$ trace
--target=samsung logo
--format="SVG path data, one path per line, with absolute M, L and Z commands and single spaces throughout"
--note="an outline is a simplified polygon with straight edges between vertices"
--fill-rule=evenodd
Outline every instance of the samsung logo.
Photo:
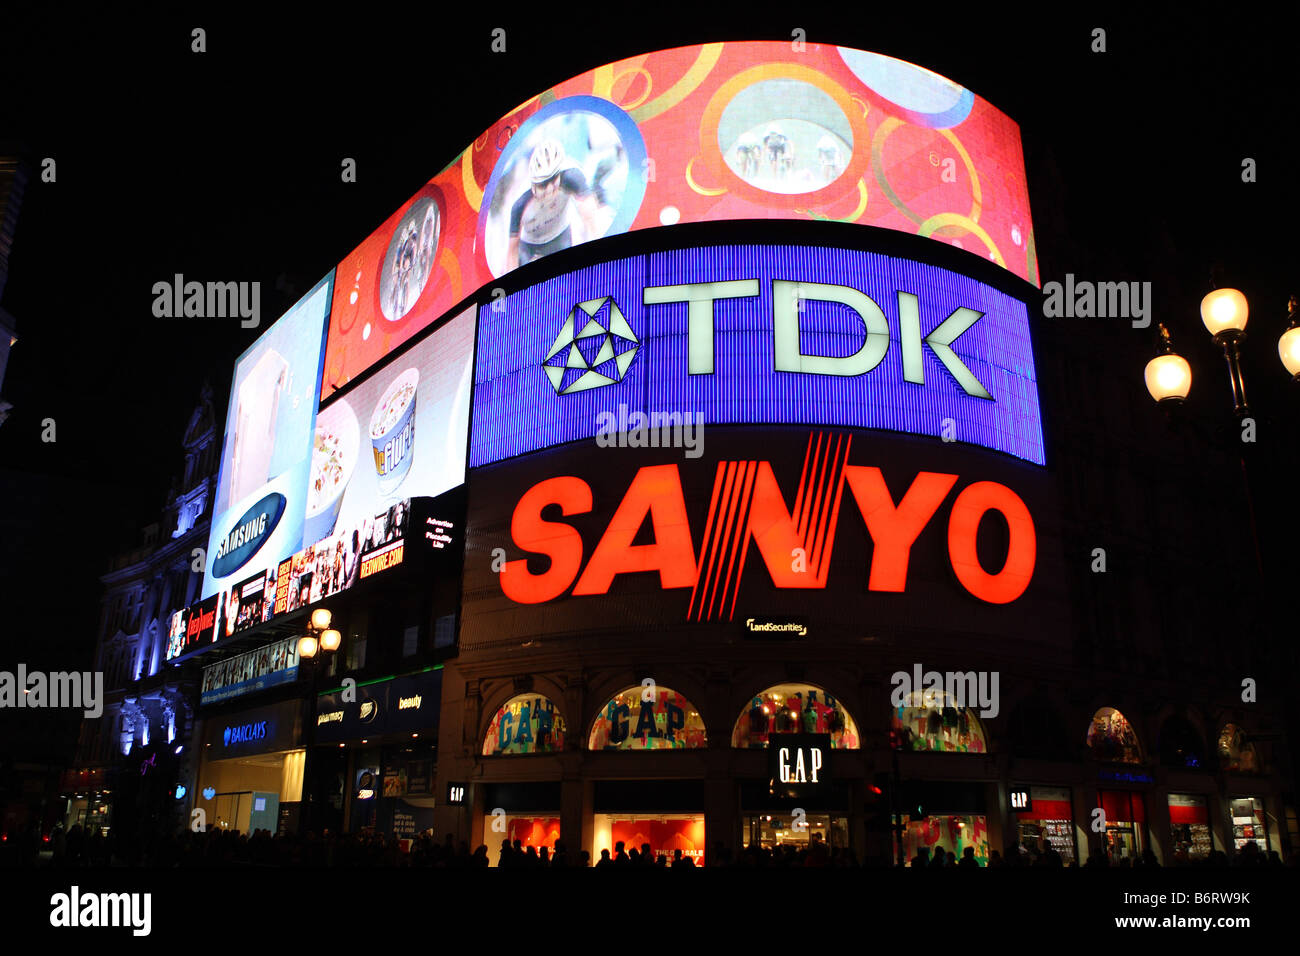
M 276 528 L 286 508 L 286 497 L 273 491 L 260 500 L 241 516 L 232 529 L 220 542 L 213 561 L 212 573 L 215 578 L 225 577 L 237 571 L 255 555 Z

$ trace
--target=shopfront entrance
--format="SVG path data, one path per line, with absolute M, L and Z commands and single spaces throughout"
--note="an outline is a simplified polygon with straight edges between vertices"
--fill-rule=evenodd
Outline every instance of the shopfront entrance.
M 1105 826 L 1103 848 L 1112 865 L 1128 866 L 1140 859 L 1147 846 L 1145 801 L 1142 793 L 1130 791 L 1098 791 L 1099 804 L 1105 814 Z
M 301 704 L 297 700 L 206 718 L 203 749 L 193 807 L 203 812 L 202 821 L 209 827 L 227 829 L 250 834 L 258 830 L 280 833 L 290 832 L 302 800 L 305 751 L 301 746 Z

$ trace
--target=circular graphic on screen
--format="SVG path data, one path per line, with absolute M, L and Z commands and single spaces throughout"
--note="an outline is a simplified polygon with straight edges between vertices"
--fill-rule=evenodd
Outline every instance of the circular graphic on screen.
M 486 263 L 495 277 L 554 252 L 608 235 L 628 231 L 644 196 L 648 171 L 644 142 L 633 120 L 608 101 L 586 95 L 554 100 L 523 123 L 508 140 L 485 189 L 479 227 Z
M 441 219 L 437 205 L 430 196 L 418 199 L 400 220 L 393 234 L 381 266 L 378 287 L 380 311 L 384 318 L 391 322 L 399 321 L 413 308 L 433 271 L 440 233 Z
M 943 129 L 958 126 L 969 116 L 974 104 L 974 93 L 930 70 L 884 55 L 840 47 L 839 52 L 846 65 L 863 84 L 896 108 L 904 119 L 913 124 L 933 129 Z
M 718 124 L 718 147 L 727 166 L 746 183 L 766 192 L 789 195 L 813 192 L 831 184 L 845 172 L 854 152 L 853 134 L 847 116 L 831 96 L 811 83 L 791 78 L 773 78 L 751 84 L 732 98 L 722 111 Z

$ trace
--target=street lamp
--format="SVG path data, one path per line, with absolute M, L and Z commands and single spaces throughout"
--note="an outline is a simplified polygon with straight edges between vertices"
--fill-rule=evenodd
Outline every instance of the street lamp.
M 301 825 L 309 828 L 311 821 L 311 795 L 308 765 L 315 742 L 315 725 L 317 718 L 317 699 L 319 668 L 318 652 L 333 653 L 339 648 L 341 640 L 340 632 L 330 627 L 332 615 L 328 608 L 321 607 L 312 611 L 305 635 L 299 638 L 298 649 L 300 658 L 309 662 L 311 675 L 309 695 L 309 714 L 306 728 L 303 776 L 303 785 L 306 791 L 306 812 Z
M 1173 352 L 1168 329 L 1161 323 L 1159 327 L 1163 352 L 1148 363 L 1145 370 L 1145 381 L 1147 389 L 1157 402 L 1175 404 L 1181 403 L 1186 397 L 1190 389 L 1191 379 L 1191 370 L 1187 360 Z
M 1249 415 L 1240 363 L 1239 343 L 1244 339 L 1248 315 L 1248 307 L 1245 297 L 1239 290 L 1226 288 L 1213 290 L 1203 298 L 1200 308 L 1203 323 L 1214 339 L 1223 349 L 1228 365 L 1235 412 L 1240 419 Z
M 1300 383 L 1300 315 L 1296 296 L 1292 295 L 1288 303 L 1288 314 L 1289 322 L 1288 327 L 1279 339 L 1279 354 L 1284 366 L 1293 377 L 1294 382 Z

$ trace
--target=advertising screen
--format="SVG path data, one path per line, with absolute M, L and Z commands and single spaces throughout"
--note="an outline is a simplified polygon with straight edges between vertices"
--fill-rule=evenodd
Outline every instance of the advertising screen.
M 655 431 L 662 420 L 707 427 L 719 424 L 806 424 L 888 429 L 981 446 L 1043 465 L 1044 444 L 1026 303 L 983 283 L 936 266 L 874 253 L 815 247 L 746 245 L 685 249 L 615 260 L 543 281 L 481 307 L 470 458 L 471 468 L 578 439 L 621 434 L 618 444 L 636 447 L 638 432 Z
M 332 274 L 318 284 L 251 346 L 236 363 L 225 426 L 222 458 L 214 504 L 202 597 L 228 591 L 254 574 L 262 574 L 303 545 L 303 522 L 322 359 L 322 345 L 333 281 Z
M 464 479 L 476 315 L 472 307 L 451 320 L 345 395 L 326 404 L 317 417 L 303 541 L 312 544 L 336 533 L 340 529 L 354 529 L 400 500 L 419 496 L 434 497 L 463 483 Z
M 272 687 L 296 678 L 299 661 L 296 638 L 286 638 L 262 648 L 232 657 L 204 668 L 201 688 L 200 705 L 217 703 L 238 696 Z
M 632 230 L 716 220 L 795 219 L 859 223 L 916 234 L 965 249 L 1035 283 L 1039 282 L 1019 129 L 1015 122 L 972 92 L 929 70 L 883 55 L 827 45 L 747 41 L 682 47 L 632 57 L 563 81 L 496 122 L 340 263 L 320 395 L 327 397 L 489 281 L 561 249 Z
M 1057 491 L 1049 473 L 1018 460 L 953 443 L 852 431 L 773 426 L 761 429 L 723 426 L 706 430 L 702 456 L 692 458 L 680 447 L 607 448 L 590 439 L 483 468 L 470 481 L 458 647 L 462 653 L 503 646 L 504 641 L 582 641 L 604 648 L 654 635 L 658 641 L 736 645 L 738 629 L 748 621 L 806 621 L 807 634 L 792 652 L 802 655 L 827 642 L 965 630 L 972 654 L 1005 645 L 1008 630 L 1030 640 L 1068 645 L 1068 615 Z M 631 734 L 640 726 L 636 704 L 626 723 Z

